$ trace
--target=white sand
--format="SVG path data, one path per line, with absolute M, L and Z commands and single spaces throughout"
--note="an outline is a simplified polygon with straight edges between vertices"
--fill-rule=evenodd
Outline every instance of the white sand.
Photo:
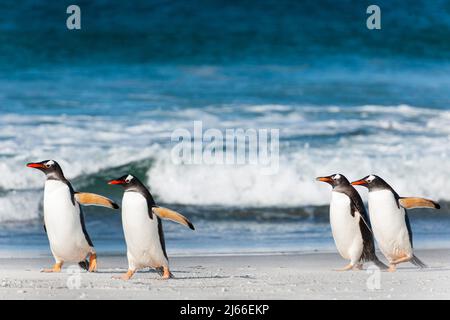
M 125 271 L 127 266 L 125 257 L 99 257 L 99 272 L 94 274 L 84 272 L 72 274 L 67 270 L 78 271 L 78 267 L 64 268 L 61 274 L 44 274 L 39 272 L 40 268 L 50 266 L 52 262 L 51 258 L 0 258 L 0 299 L 239 299 L 450 299 L 450 250 L 428 250 L 416 252 L 418 256 L 431 267 L 422 271 L 410 264 L 401 265 L 396 273 L 382 272 L 373 276 L 366 271 L 337 272 L 332 269 L 344 266 L 345 262 L 336 254 L 330 253 L 222 256 L 175 257 L 171 259 L 172 270 L 176 278 L 166 281 L 160 280 L 159 275 L 152 271 L 139 272 L 128 282 L 111 279 L 112 275 L 117 275 Z M 367 285 L 367 281 L 377 287 L 377 276 L 379 276 L 379 289 L 370 289 Z M 68 282 L 76 286 L 79 279 L 79 288 L 68 289 Z

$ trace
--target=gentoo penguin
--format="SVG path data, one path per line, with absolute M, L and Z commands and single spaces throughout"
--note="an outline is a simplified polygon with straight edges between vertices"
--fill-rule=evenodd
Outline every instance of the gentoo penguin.
M 394 191 L 392 187 L 381 178 L 375 175 L 369 175 L 361 179 L 353 182 L 352 185 L 359 185 L 367 187 L 369 191 L 368 199 L 369 213 L 373 231 L 376 239 L 382 252 L 388 260 L 390 264 L 389 271 L 392 272 L 396 270 L 396 265 L 400 263 L 409 261 L 421 268 L 427 267 L 424 263 L 413 254 L 413 235 L 406 209 L 421 207 L 440 209 L 439 204 L 431 200 L 421 198 L 401 197 Z
M 119 278 L 125 280 L 129 280 L 137 270 L 148 267 L 155 268 L 161 275 L 161 272 L 164 280 L 172 277 L 169 268 L 169 264 L 165 246 L 164 234 L 160 218 L 167 219 L 180 223 L 194 230 L 194 227 L 189 220 L 177 212 L 157 206 L 151 194 L 144 184 L 137 178 L 132 175 L 126 175 L 122 177 L 108 182 L 112 185 L 122 185 L 125 190 L 122 202 L 122 221 L 125 239 L 127 247 L 128 271 Z
M 120 208 L 114 202 L 104 197 L 95 194 L 75 192 L 71 184 L 65 177 L 61 168 L 57 162 L 52 160 L 48 160 L 36 163 L 27 163 L 28 167 L 37 169 L 43 172 L 46 176 L 46 180 L 44 190 L 44 230 L 46 231 L 49 241 L 51 250 L 55 260 L 54 268 L 41 270 L 44 272 L 60 272 L 64 262 L 78 262 L 81 267 L 91 272 L 95 272 L 97 267 L 97 259 L 93 244 L 86 230 L 83 213 L 80 204 L 102 206 L 115 209 Z M 86 260 L 89 255 L 89 261 Z
M 349 264 L 338 271 L 344 271 L 356 268 L 361 270 L 363 262 L 371 261 L 383 269 L 388 268 L 376 257 L 375 250 L 374 241 L 366 211 L 364 205 L 360 196 L 344 175 L 340 174 L 335 174 L 328 176 L 316 178 L 316 180 L 328 183 L 332 186 L 332 193 L 330 205 L 330 221 L 333 237 L 337 248 L 341 256 L 345 259 L 350 260 Z

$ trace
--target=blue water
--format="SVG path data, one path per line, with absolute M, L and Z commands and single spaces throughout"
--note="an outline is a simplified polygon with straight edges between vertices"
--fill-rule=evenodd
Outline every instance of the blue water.
M 119 201 L 122 193 L 104 184 L 105 180 L 130 172 L 139 176 L 149 185 L 158 201 L 189 216 L 197 226 L 195 234 L 171 223 L 165 223 L 169 253 L 333 249 L 326 208 L 330 196 L 328 188 L 315 182 L 315 176 L 341 172 L 353 180 L 374 172 L 386 178 L 400 194 L 426 196 L 440 201 L 445 205 L 439 214 L 420 211 L 411 215 L 417 247 L 450 245 L 447 232 L 450 221 L 448 205 L 450 138 L 450 1 L 376 1 L 382 11 L 382 30 L 370 31 L 365 26 L 369 1 L 134 1 L 129 3 L 105 1 L 79 1 L 82 13 L 82 30 L 69 32 L 65 26 L 67 1 L 26 1 L 3 1 L 0 7 L 0 243 L 3 248 L 37 248 L 47 253 L 47 242 L 41 226 L 43 177 L 24 168 L 25 162 L 52 158 L 59 161 L 77 189 L 100 192 Z M 225 130 L 229 128 L 280 128 L 280 168 L 276 175 L 263 176 L 251 166 L 174 165 L 170 157 L 170 134 L 179 127 L 192 131 L 193 121 L 203 121 L 204 127 Z M 100 249 L 121 252 L 124 248 L 120 217 L 107 211 L 87 209 L 87 224 L 93 240 Z

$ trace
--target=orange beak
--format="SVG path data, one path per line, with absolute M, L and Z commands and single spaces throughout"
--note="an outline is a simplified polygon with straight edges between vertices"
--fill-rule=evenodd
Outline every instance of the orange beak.
M 125 181 L 123 180 L 112 180 L 108 182 L 108 184 L 113 185 L 118 185 L 125 184 Z
M 45 166 L 43 164 L 39 163 L 29 163 L 28 162 L 27 167 L 32 168 L 45 168 Z
M 317 176 L 316 181 L 328 182 L 326 183 L 332 182 L 332 179 L 329 177 L 318 177 Z
M 367 184 L 367 182 L 363 179 L 359 180 L 358 180 L 351 183 L 353 185 L 359 185 L 366 186 Z

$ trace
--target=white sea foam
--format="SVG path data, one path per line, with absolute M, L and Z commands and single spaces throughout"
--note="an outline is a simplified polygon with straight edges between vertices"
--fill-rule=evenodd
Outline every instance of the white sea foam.
M 348 154 L 346 148 L 316 151 L 307 147 L 288 158 L 280 158 L 280 169 L 277 175 L 262 175 L 256 166 L 221 166 L 173 165 L 169 157 L 159 159 L 148 173 L 148 181 L 154 193 L 165 202 L 185 204 L 208 205 L 214 204 L 236 206 L 288 206 L 323 205 L 328 203 L 330 195 L 330 186 L 315 181 L 314 177 L 337 173 L 343 173 L 350 180 L 355 180 L 363 177 L 370 173 L 378 174 L 387 180 L 400 194 L 408 196 L 423 196 L 435 199 L 449 200 L 448 191 L 450 169 L 448 165 L 448 155 L 425 155 L 390 157 L 383 158 L 364 154 L 364 145 L 361 151 Z M 365 196 L 366 190 L 360 188 L 361 193 Z
M 450 171 L 450 111 L 436 110 L 406 106 L 364 106 L 348 108 L 338 107 L 257 105 L 241 106 L 225 105 L 204 108 L 157 110 L 126 117 L 90 116 L 45 116 L 9 114 L 0 116 L 0 221 L 13 219 L 22 220 L 37 217 L 44 176 L 40 173 L 25 167 L 26 162 L 49 159 L 55 159 L 60 163 L 69 179 L 94 173 L 145 159 L 155 159 L 147 174 L 148 182 L 159 201 L 170 203 L 205 205 L 268 206 L 324 205 L 329 201 L 330 188 L 313 180 L 317 176 L 339 172 L 351 179 L 360 178 L 370 173 L 375 173 L 383 177 L 402 195 L 424 196 L 439 200 L 450 200 L 448 192 Z M 170 159 L 170 133 L 177 128 L 193 129 L 193 120 L 202 120 L 204 127 L 222 130 L 229 128 L 280 128 L 280 169 L 277 175 L 261 175 L 260 168 L 249 165 L 238 166 L 176 165 Z
M 215 166 L 175 165 L 162 153 L 148 173 L 149 182 L 155 192 L 163 201 L 190 204 L 208 204 L 259 206 L 281 206 L 322 205 L 329 202 L 329 187 L 314 181 L 314 177 L 338 172 L 344 173 L 350 180 L 360 178 L 370 173 L 376 173 L 382 176 L 396 188 L 400 194 L 424 196 L 441 200 L 450 200 L 447 190 L 449 186 L 447 179 L 450 175 L 449 159 L 450 155 L 450 112 L 446 111 L 412 107 L 404 105 L 395 107 L 379 106 L 364 106 L 352 108 L 331 107 L 279 108 L 269 105 L 264 114 L 264 106 L 255 106 L 246 109 L 259 112 L 263 115 L 248 121 L 255 126 L 268 123 L 273 111 L 292 112 L 295 117 L 285 116 L 283 122 L 271 121 L 281 128 L 281 137 L 284 141 L 281 151 L 280 168 L 278 175 L 268 176 L 261 175 L 258 168 L 249 165 L 237 167 L 225 166 Z M 301 136 L 324 136 L 337 137 L 331 141 L 323 140 L 302 142 Z M 298 141 L 290 141 L 292 137 L 301 137 Z
M 10 192 L 4 195 L 0 196 L 0 221 L 23 221 L 35 219 L 39 217 L 39 212 L 40 198 L 35 192 L 29 191 L 24 192 Z

